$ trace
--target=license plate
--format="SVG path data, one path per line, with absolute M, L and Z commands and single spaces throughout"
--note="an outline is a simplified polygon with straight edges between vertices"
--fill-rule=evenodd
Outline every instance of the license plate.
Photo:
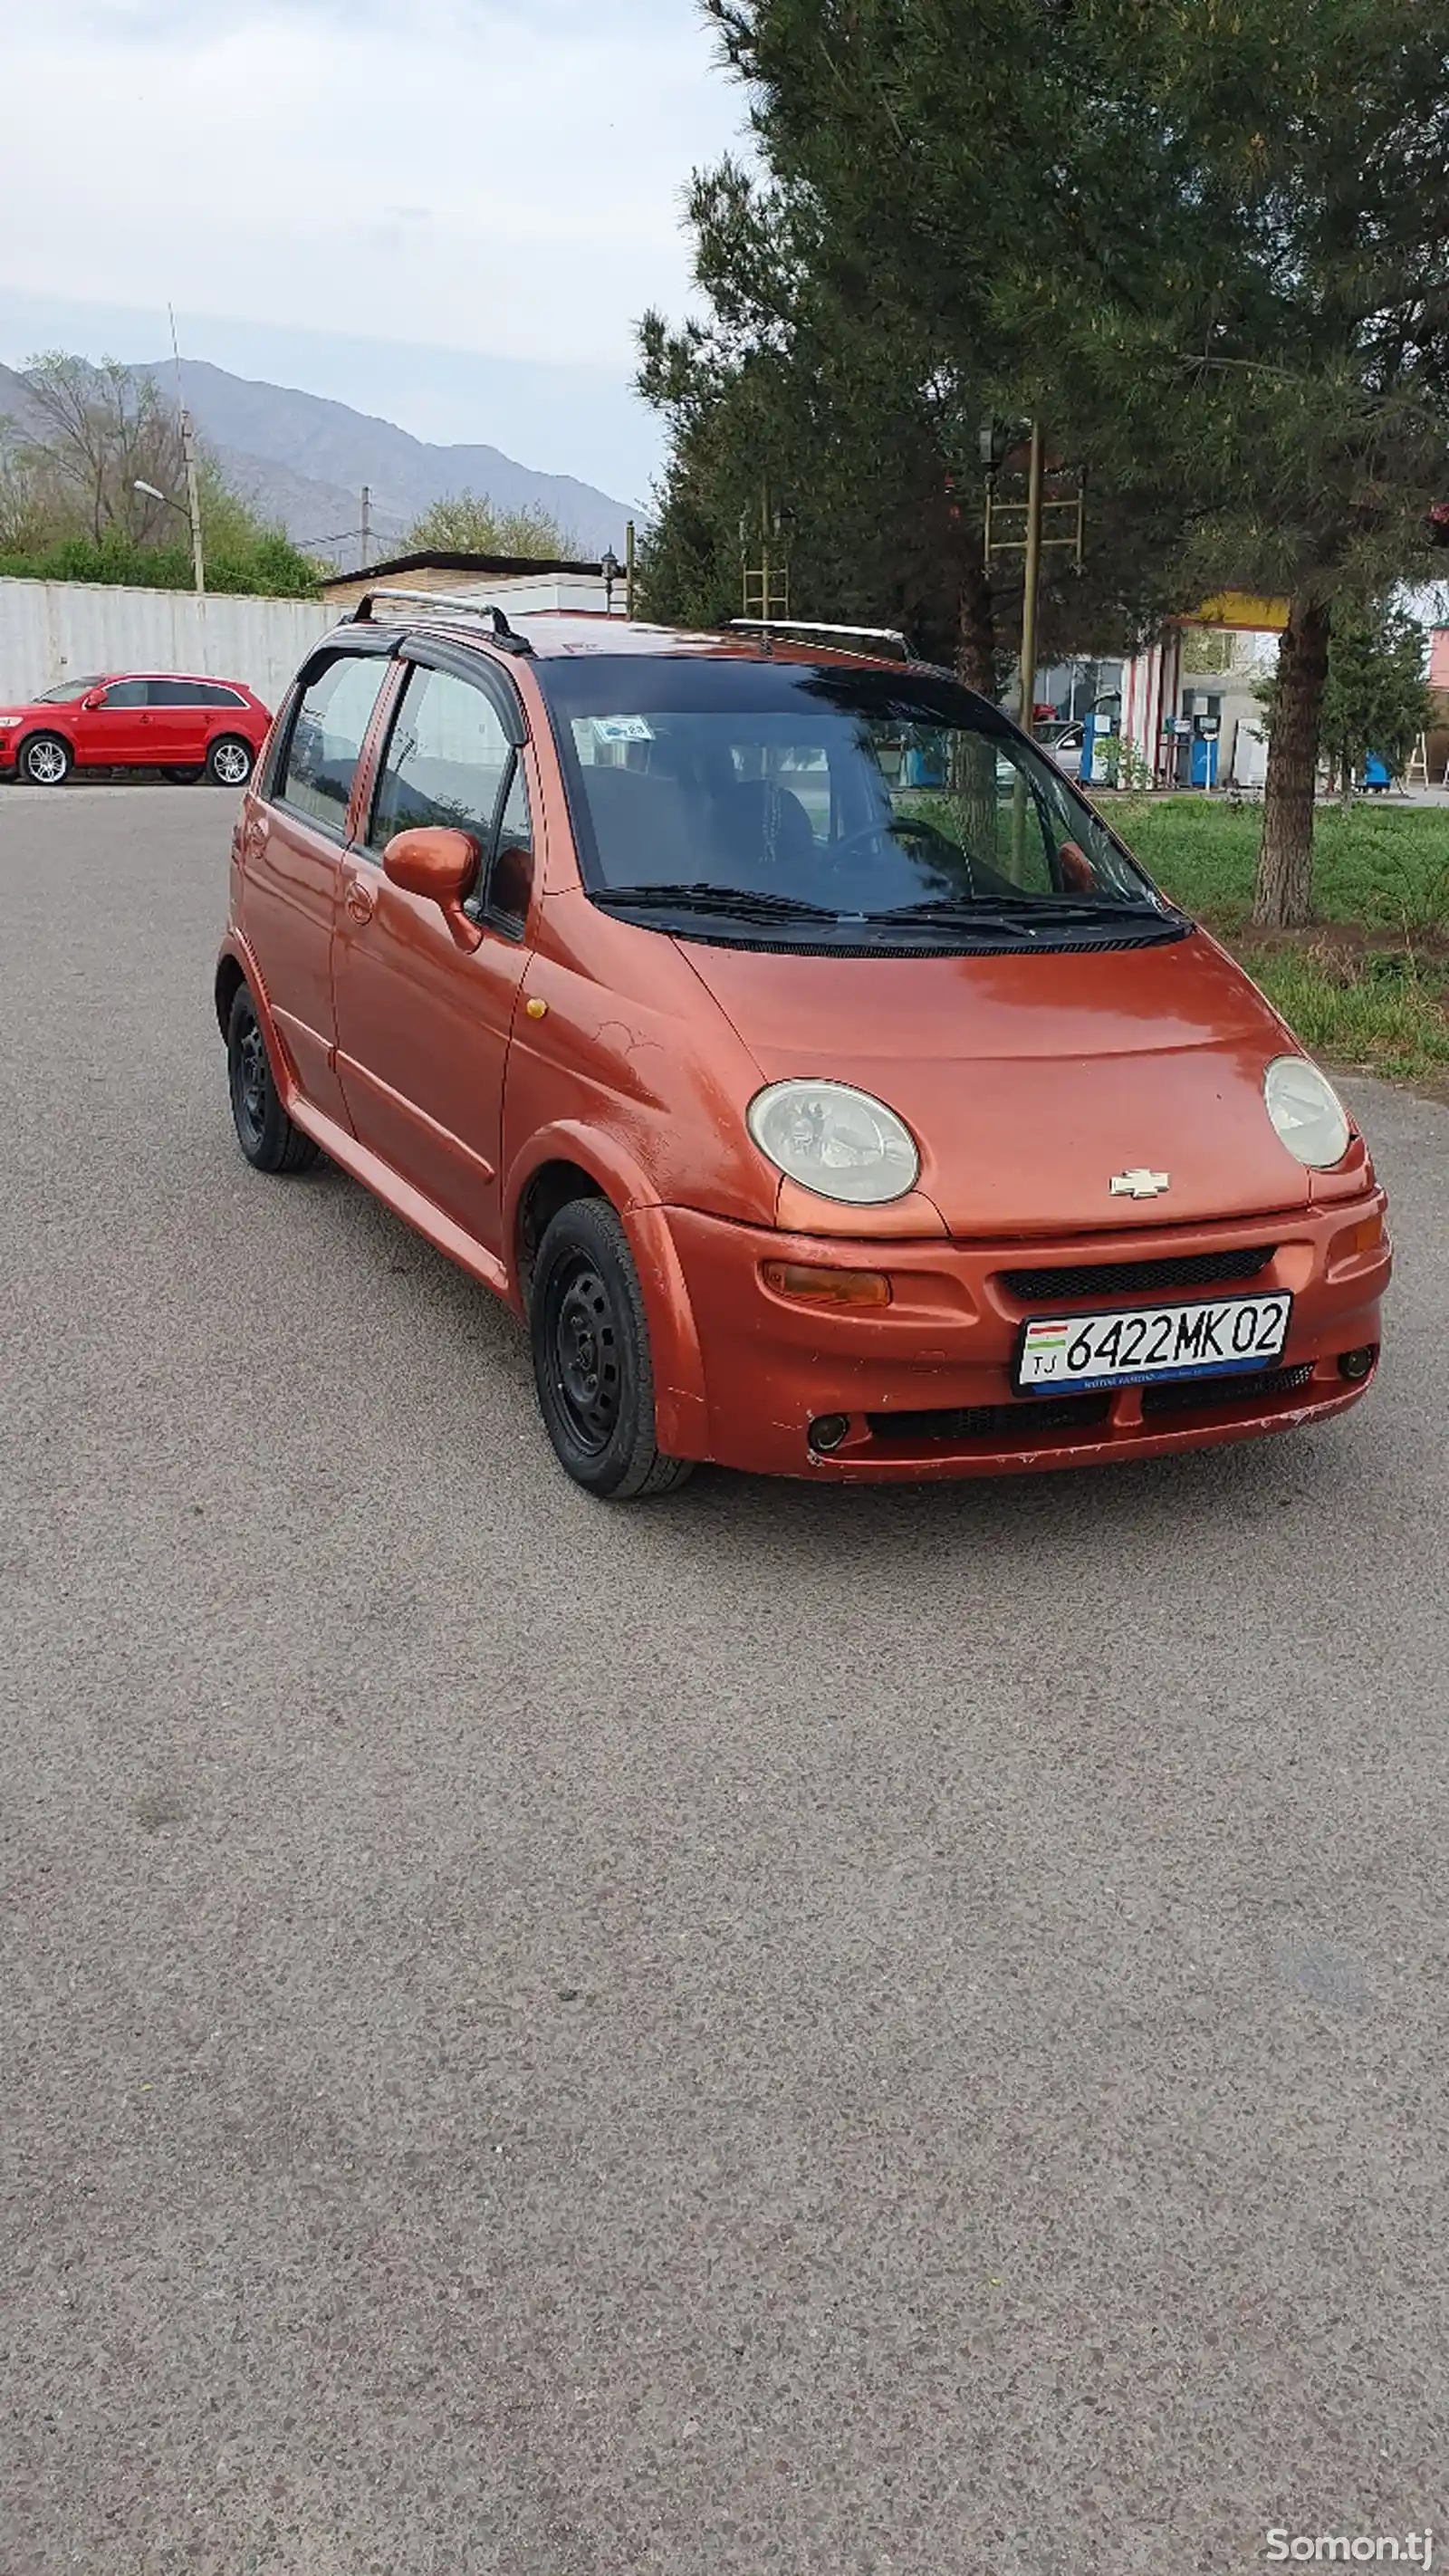
M 1024 1326 L 1016 1381 L 1020 1394 L 1059 1392 L 1065 1386 L 1086 1391 L 1153 1381 L 1250 1373 L 1269 1367 L 1281 1357 L 1291 1313 L 1291 1295 L 1273 1294 L 1035 1320 Z

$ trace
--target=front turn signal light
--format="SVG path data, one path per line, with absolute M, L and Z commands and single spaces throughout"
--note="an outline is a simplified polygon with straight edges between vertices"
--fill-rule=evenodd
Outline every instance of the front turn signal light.
M 1385 1240 L 1385 1225 L 1382 1211 L 1377 1211 L 1335 1236 L 1332 1247 L 1331 1262 L 1335 1263 L 1357 1257 L 1377 1249 Z
M 888 1275 L 871 1271 L 768 1261 L 760 1267 L 765 1285 L 781 1296 L 808 1303 L 841 1307 L 880 1308 L 891 1303 L 891 1285 Z

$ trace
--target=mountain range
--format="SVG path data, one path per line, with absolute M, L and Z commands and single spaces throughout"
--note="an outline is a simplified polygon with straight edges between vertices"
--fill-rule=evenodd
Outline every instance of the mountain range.
M 228 481 L 301 545 L 351 569 L 360 561 L 361 488 L 370 491 L 371 561 L 397 550 L 408 528 L 436 501 L 470 490 L 506 509 L 541 508 L 563 527 L 584 558 L 595 558 L 609 545 L 622 554 L 629 509 L 596 488 L 574 478 L 535 471 L 486 444 L 437 445 L 418 439 L 392 422 L 299 390 L 241 378 L 206 362 L 182 361 L 183 392 L 199 434 L 220 462 Z M 0 412 L 29 428 L 25 375 L 0 366 Z M 134 373 L 151 375 L 169 394 L 175 386 L 175 367 L 170 361 L 137 363 Z

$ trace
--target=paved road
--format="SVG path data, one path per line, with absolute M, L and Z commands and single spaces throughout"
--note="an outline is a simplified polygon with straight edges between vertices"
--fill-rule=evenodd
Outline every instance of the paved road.
M 1385 1384 L 1340 1427 L 1179 1465 L 911 1493 L 836 1494 L 714 1476 L 633 1514 L 591 1506 L 550 1462 L 514 1323 L 338 1174 L 265 1181 L 234 1150 L 208 993 L 231 803 L 215 791 L 0 791 L 3 1236 L 4 2014 L 6 2576 L 1192 2576 L 1259 2567 L 1267 2529 L 1405 2534 L 1449 2519 L 1443 2179 L 1446 2010 L 1446 1248 L 1449 1112 L 1362 1087 L 1397 1209 L 1401 1265 Z

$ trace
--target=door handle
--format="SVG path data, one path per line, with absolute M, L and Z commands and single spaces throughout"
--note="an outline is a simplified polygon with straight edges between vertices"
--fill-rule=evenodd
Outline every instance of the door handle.
M 346 908 L 351 918 L 360 923 L 366 923 L 372 919 L 375 907 L 374 897 L 368 888 L 358 879 L 349 880 L 344 900 Z
M 270 829 L 265 819 L 257 818 L 248 823 L 243 836 L 243 846 L 246 854 L 250 857 L 258 856 L 266 846 Z

